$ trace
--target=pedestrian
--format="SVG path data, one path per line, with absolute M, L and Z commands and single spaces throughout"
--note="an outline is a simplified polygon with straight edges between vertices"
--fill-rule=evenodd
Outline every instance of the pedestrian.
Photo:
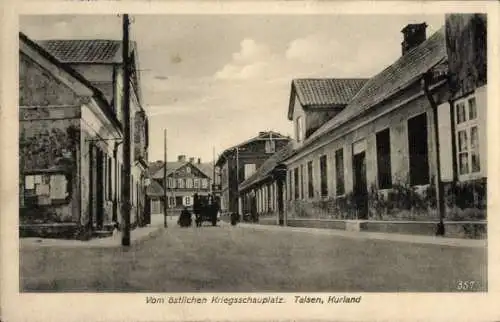
M 184 227 L 190 227 L 192 223 L 192 216 L 187 207 L 184 207 L 179 217 L 178 222 L 179 226 Z

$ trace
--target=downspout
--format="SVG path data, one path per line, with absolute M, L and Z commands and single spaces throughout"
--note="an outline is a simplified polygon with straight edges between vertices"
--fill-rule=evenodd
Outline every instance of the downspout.
M 436 235 L 440 236 L 444 236 L 445 232 L 444 219 L 446 210 L 443 195 L 444 195 L 444 191 L 441 179 L 440 147 L 439 144 L 438 117 L 438 107 L 429 89 L 429 83 L 431 76 L 428 72 L 423 78 L 423 89 L 426 96 L 431 106 L 433 113 L 434 137 L 434 143 L 436 162 L 436 174 L 435 178 L 436 190 L 436 201 L 438 208 L 439 217 L 439 221 L 436 232 Z

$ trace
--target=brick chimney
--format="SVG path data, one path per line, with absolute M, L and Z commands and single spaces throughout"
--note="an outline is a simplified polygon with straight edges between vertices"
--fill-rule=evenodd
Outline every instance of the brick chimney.
M 186 155 L 178 155 L 178 162 L 185 162 L 186 160 Z
M 194 157 L 190 157 L 189 160 L 190 163 L 194 163 L 195 158 Z
M 403 42 L 401 43 L 402 49 L 402 55 L 405 55 L 406 53 L 426 40 L 426 31 L 427 25 L 425 22 L 418 24 L 409 24 L 401 30 L 404 36 Z

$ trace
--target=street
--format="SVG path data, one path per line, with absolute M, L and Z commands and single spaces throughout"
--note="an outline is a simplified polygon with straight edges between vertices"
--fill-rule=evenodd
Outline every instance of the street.
M 359 239 L 310 233 L 300 233 L 285 229 L 267 231 L 243 227 L 233 227 L 221 222 L 219 227 L 181 228 L 173 225 L 154 238 L 143 241 L 127 249 L 120 248 L 20 247 L 20 290 L 26 292 L 242 292 L 439 292 L 458 291 L 458 284 L 474 281 L 473 291 L 487 291 L 487 248 L 474 248 L 416 244 L 381 240 Z

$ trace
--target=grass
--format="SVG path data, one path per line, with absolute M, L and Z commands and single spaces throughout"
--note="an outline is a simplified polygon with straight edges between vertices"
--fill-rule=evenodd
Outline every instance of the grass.
M 20 280 L 21 290 L 27 292 L 54 292 L 61 291 L 84 292 L 237 292 L 350 292 L 393 292 L 397 291 L 426 292 L 457 291 L 456 285 L 460 281 L 476 281 L 476 291 L 487 291 L 487 254 L 486 249 L 425 245 L 359 239 L 285 231 L 262 231 L 238 227 L 206 227 L 200 228 L 170 228 L 157 237 L 126 249 L 27 247 L 20 250 Z

